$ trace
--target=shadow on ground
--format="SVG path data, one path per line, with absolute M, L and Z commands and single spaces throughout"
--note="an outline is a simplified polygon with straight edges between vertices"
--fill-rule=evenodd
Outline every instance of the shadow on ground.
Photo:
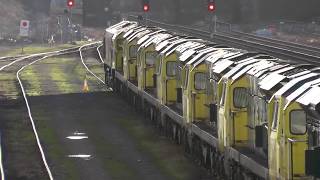
M 40 133 L 40 136 L 47 152 L 56 179 L 120 179 L 118 180 L 135 179 L 156 180 L 179 179 L 184 180 L 205 179 L 207 173 L 202 169 L 194 165 L 185 158 L 182 148 L 162 137 L 158 135 L 157 131 L 150 125 L 125 102 L 119 97 L 110 92 L 84 93 L 29 97 L 34 118 Z M 81 133 L 89 138 L 74 140 L 68 139 L 65 137 Z M 74 158 L 75 155 L 86 155 L 87 158 Z M 67 157 L 71 154 L 73 158 Z

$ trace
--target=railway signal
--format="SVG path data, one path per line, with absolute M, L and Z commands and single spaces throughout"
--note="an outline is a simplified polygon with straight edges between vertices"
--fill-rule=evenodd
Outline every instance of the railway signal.
M 70 9 L 71 8 L 75 5 L 75 0 L 67 0 L 67 5 Z
M 143 0 L 143 10 L 144 12 L 148 12 L 150 9 L 150 7 L 149 0 Z
M 215 0 L 207 0 L 208 4 L 207 3 L 208 12 L 213 14 L 213 16 L 212 16 L 209 28 L 211 29 L 209 30 L 214 32 L 212 33 L 211 36 L 213 39 L 213 33 L 217 33 L 216 32 L 217 24 L 216 7 L 216 3 Z
M 215 0 L 208 0 L 208 11 L 211 12 L 215 12 L 216 8 Z

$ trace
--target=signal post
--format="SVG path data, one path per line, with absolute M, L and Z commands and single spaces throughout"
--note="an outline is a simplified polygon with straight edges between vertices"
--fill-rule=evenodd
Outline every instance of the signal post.
M 208 12 L 213 14 L 213 16 L 211 18 L 210 27 L 210 31 L 214 30 L 213 31 L 214 35 L 217 31 L 217 23 L 216 8 L 216 4 L 215 0 L 209 0 L 206 2 L 208 2 L 207 6 L 208 10 Z M 212 23 L 214 26 L 213 30 L 212 28 Z
M 73 43 L 73 29 L 72 14 L 72 9 L 75 5 L 75 0 L 67 0 L 67 6 L 69 10 L 70 14 L 70 18 L 71 28 L 71 43 Z
M 149 0 L 143 0 L 142 2 L 144 14 L 145 16 L 145 25 L 147 25 L 147 13 L 148 13 L 150 9 L 150 5 Z

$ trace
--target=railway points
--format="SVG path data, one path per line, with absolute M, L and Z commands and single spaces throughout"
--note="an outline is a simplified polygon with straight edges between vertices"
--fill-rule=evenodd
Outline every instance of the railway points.
M 120 134 L 129 130 L 128 122 L 131 127 L 136 127 L 136 130 L 130 130 L 134 138 L 130 137 L 131 141 L 136 142 L 140 148 L 148 148 L 142 143 L 147 143 L 152 158 L 150 159 L 149 155 L 144 155 L 132 144 L 126 147 L 133 150 L 134 153 L 129 153 L 132 157 L 122 163 L 124 156 L 111 149 L 106 149 L 102 146 L 113 146 L 119 139 L 115 138 L 116 142 L 110 141 L 111 145 L 106 142 L 99 142 L 100 135 L 94 132 L 96 131 L 103 134 L 103 129 L 95 130 L 96 126 L 89 128 L 90 132 L 86 131 L 90 140 L 90 145 L 86 145 L 89 152 L 77 151 L 77 142 L 70 143 L 65 140 L 68 133 L 76 131 L 87 129 L 89 117 L 92 113 L 103 112 L 104 107 L 104 103 L 111 104 L 119 101 L 110 90 L 108 97 L 112 99 L 97 104 L 90 100 L 95 97 L 102 100 L 105 96 L 102 92 L 109 89 L 103 86 L 104 81 L 101 81 L 104 77 L 103 65 L 99 55 L 101 48 L 99 43 L 90 47 L 85 46 L 72 48 L 71 55 L 67 55 L 52 53 L 37 55 L 32 55 L 33 59 L 27 58 L 14 62 L 6 62 L 2 72 L 7 71 L 14 73 L 23 66 L 26 66 L 20 73 L 20 80 L 25 89 L 25 96 L 28 100 L 32 114 L 34 125 L 37 129 L 40 141 L 44 146 L 44 153 L 46 158 L 49 159 L 49 165 L 53 179 L 79 179 L 78 170 L 79 163 L 82 168 L 96 167 L 96 170 L 79 173 L 88 179 L 94 177 L 97 179 L 102 178 L 101 173 L 112 171 L 103 179 L 120 178 L 124 178 L 131 174 L 133 179 L 137 179 L 149 177 L 164 179 L 162 176 L 175 177 L 179 179 L 186 179 L 200 176 L 196 173 L 200 170 L 191 170 L 192 165 L 185 164 L 186 160 L 182 155 L 178 155 L 177 147 L 174 146 L 162 139 L 158 140 L 162 146 L 170 147 L 179 161 L 166 168 L 160 168 L 162 172 L 157 175 L 151 171 L 157 171 L 161 163 L 167 162 L 169 157 L 159 158 L 167 152 L 157 150 L 158 144 L 149 144 L 153 139 L 158 137 L 151 131 L 140 134 L 139 131 L 144 131 L 149 127 L 144 125 L 141 116 L 137 115 L 120 100 L 119 108 L 106 111 L 106 116 L 100 116 L 100 120 L 97 120 L 97 125 L 104 121 L 103 117 L 110 116 L 110 111 L 116 113 L 121 111 L 120 107 L 125 107 L 130 114 L 129 117 L 133 117 L 137 123 L 133 124 L 123 116 L 119 117 L 115 116 L 113 120 L 115 124 L 112 127 L 117 129 Z M 83 113 L 77 118 L 82 121 L 80 125 L 74 118 L 74 109 L 66 106 L 60 107 L 70 109 L 69 114 L 64 110 L 75 124 L 61 126 L 66 119 L 61 117 L 56 117 L 62 120 L 55 123 L 51 124 L 55 117 L 50 118 L 51 114 L 45 116 L 44 112 L 51 112 L 51 110 L 60 101 L 64 105 L 76 103 L 72 105 L 75 109 L 78 103 L 77 99 L 85 99 L 78 108 Z M 78 154 L 87 154 L 91 153 L 90 163 L 83 163 L 76 158 L 66 159 L 69 155 Z M 90 91 L 86 98 L 82 93 L 81 88 L 85 74 L 87 74 Z M 31 163 L 29 168 L 34 168 L 32 172 L 24 176 L 31 178 L 37 177 L 41 179 L 47 177 L 45 174 L 40 173 L 42 177 L 36 176 L 37 172 L 42 170 L 35 168 L 35 163 Z M 115 159 L 103 158 L 103 151 L 106 150 L 113 154 Z M 1 118 L 9 120 L 13 114 L 8 112 L 15 110 L 0 110 L 8 115 Z M 12 163 L 16 160 L 25 161 L 18 152 L 9 152 L 18 157 Z M 41 102 L 47 102 L 46 98 L 55 103 L 44 106 Z M 21 175 L 20 173 L 16 174 L 7 173 L 5 177 L 13 177 Z M 8 163 L 10 173 L 14 168 L 15 164 Z M 58 129 L 62 130 L 63 135 L 54 138 L 57 134 Z M 127 137 L 126 132 L 120 140 L 126 142 Z M 122 120 L 120 126 L 115 122 L 120 118 Z M 185 173 L 180 167 L 191 169 Z M 122 170 L 125 170 L 130 174 L 122 175 Z M 19 130 L 25 132 L 28 126 L 24 123 L 26 127 Z M 132 169 L 135 163 L 141 167 Z M 62 148 L 60 143 L 65 144 L 67 148 Z M 9 143 L 9 149 L 16 145 Z M 111 165 L 118 164 L 117 170 Z M 158 168 L 150 169 L 152 164 Z M 63 111 L 58 107 L 55 112 Z M 25 172 L 31 171 L 28 167 Z M 110 138 L 103 137 L 106 141 Z M 137 141 L 138 137 L 143 142 Z M 106 120 L 106 126 L 110 126 Z M 94 151 L 97 147 L 99 152 Z M 46 56 L 50 57 L 40 60 Z M 63 167 L 69 169 L 64 171 Z M 54 101 L 57 97 L 59 101 Z M 21 108 L 23 103 L 19 103 Z M 177 172 L 172 172 L 173 168 Z M 24 140 L 19 141 L 21 144 Z M 20 137 L 17 133 L 16 137 Z M 29 136 L 32 136 L 29 131 Z M 101 108 L 97 110 L 100 105 Z M 154 158 L 156 158 L 156 164 Z

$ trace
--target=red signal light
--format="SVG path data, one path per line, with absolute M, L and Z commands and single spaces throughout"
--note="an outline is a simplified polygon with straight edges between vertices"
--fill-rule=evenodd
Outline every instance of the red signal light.
M 216 8 L 215 3 L 212 2 L 208 4 L 208 11 L 213 12 L 214 12 Z
M 149 5 L 150 4 L 144 4 L 143 6 L 143 10 L 144 12 L 148 12 L 150 8 Z
M 70 8 L 74 6 L 75 4 L 74 0 L 68 0 L 67 2 L 67 6 Z

